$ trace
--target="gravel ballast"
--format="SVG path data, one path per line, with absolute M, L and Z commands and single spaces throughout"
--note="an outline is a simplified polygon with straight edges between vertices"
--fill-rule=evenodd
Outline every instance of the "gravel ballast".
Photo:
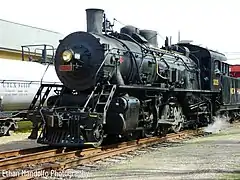
M 240 179 L 240 124 L 227 125 L 221 132 L 217 133 L 216 126 L 207 128 L 208 131 L 214 130 L 214 134 L 207 136 L 181 141 L 161 144 L 151 148 L 144 148 L 136 152 L 134 158 L 130 153 L 122 157 L 118 156 L 116 159 L 112 158 L 108 158 L 108 160 L 93 163 L 92 167 L 96 166 L 98 168 L 86 167 L 80 167 L 69 169 L 67 174 L 74 177 L 72 179 L 95 179 L 102 180 L 123 179 L 121 180 L 135 179 L 139 180 L 144 179 L 156 180 L 181 179 L 185 180 L 202 179 Z M 20 133 L 7 137 L 1 137 L 0 146 L 0 150 L 19 149 L 41 146 L 34 140 L 28 140 L 27 137 L 30 133 Z M 60 179 L 67 179 L 62 177 L 60 173 Z M 56 179 L 53 177 L 48 177 L 48 179 Z
M 240 179 L 240 124 L 236 124 L 223 130 L 219 133 L 208 136 L 196 138 L 176 143 L 172 143 L 172 145 L 165 147 L 159 147 L 158 149 L 151 152 L 144 153 L 129 160 L 114 164 L 96 171 L 80 172 L 76 170 L 74 171 L 79 175 L 78 179 L 82 178 L 87 179 L 125 179 L 134 179 L 138 180 L 143 179 L 157 180 L 161 179 L 165 180 L 172 179 L 182 179 L 186 180 L 201 179 Z

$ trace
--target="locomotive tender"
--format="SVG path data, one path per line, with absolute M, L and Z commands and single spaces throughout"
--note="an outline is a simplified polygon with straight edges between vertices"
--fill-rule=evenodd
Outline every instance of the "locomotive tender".
M 48 98 L 47 107 L 37 108 L 43 123 L 42 131 L 38 139 L 38 143 L 60 146 L 78 146 L 89 144 L 95 147 L 99 146 L 106 137 L 146 137 L 164 134 L 169 131 L 179 132 L 183 128 L 206 125 L 212 122 L 212 116 L 225 112 L 237 113 L 238 106 L 236 104 L 240 99 L 233 88 L 240 88 L 239 80 L 229 77 L 229 65 L 225 63 L 226 55 L 187 43 L 178 44 L 159 48 L 157 42 L 157 32 L 152 30 L 140 30 L 132 26 L 125 26 L 118 33 L 112 30 L 112 24 L 106 19 L 103 9 L 87 9 L 87 32 L 73 32 L 60 41 L 55 57 L 55 70 L 60 80 L 63 84 L 61 92 Z M 51 85 L 43 84 L 44 88 Z

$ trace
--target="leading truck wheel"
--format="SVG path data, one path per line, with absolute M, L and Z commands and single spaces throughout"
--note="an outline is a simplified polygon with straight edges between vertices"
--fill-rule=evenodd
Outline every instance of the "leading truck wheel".
M 102 143 L 104 138 L 104 133 L 103 126 L 101 123 L 100 125 L 96 125 L 96 127 L 92 130 L 94 131 L 89 132 L 87 136 L 88 142 L 84 143 L 85 145 L 89 145 L 95 148 L 99 147 Z

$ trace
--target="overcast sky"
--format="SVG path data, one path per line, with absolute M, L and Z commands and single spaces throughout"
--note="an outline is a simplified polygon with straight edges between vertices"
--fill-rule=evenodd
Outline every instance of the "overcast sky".
M 122 23 L 126 25 L 130 24 L 142 29 L 150 29 L 157 30 L 161 36 L 172 36 L 173 43 L 176 43 L 179 29 L 181 33 L 181 39 L 193 40 L 197 44 L 201 44 L 215 50 L 225 53 L 228 52 L 240 52 L 240 1 L 236 0 L 163 0 L 121 0 L 117 1 L 111 0 L 57 0 L 53 1 L 47 0 L 6 0 L 1 2 L 0 18 L 6 20 L 25 24 L 51 30 L 59 32 L 65 35 L 74 31 L 86 30 L 86 8 L 99 8 L 104 9 L 109 20 L 115 18 Z M 240 57 L 240 53 L 234 55 L 227 53 L 229 58 Z M 117 22 L 115 29 L 118 30 L 123 25 Z M 159 46 L 165 42 L 158 36 Z

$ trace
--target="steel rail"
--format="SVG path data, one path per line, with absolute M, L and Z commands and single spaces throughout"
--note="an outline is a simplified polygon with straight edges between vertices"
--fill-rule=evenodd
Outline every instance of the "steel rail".
M 44 152 L 36 153 L 24 156 L 15 157 L 13 161 L 9 161 L 5 164 L 0 162 L 0 170 L 6 169 L 11 170 L 22 168 L 28 165 L 35 165 L 39 164 L 48 163 L 48 164 L 36 169 L 33 167 L 34 170 L 30 170 L 27 172 L 42 171 L 61 170 L 76 166 L 83 165 L 87 163 L 91 163 L 95 161 L 114 156 L 133 151 L 140 148 L 149 146 L 155 144 L 164 142 L 170 140 L 182 139 L 186 137 L 194 135 L 198 135 L 202 133 L 202 131 L 195 131 L 187 130 L 181 132 L 177 134 L 173 133 L 168 135 L 164 137 L 155 137 L 147 138 L 126 142 L 121 143 L 97 148 L 92 148 L 81 150 L 75 150 L 67 152 L 62 151 L 57 154 L 53 149 L 49 151 L 45 155 Z M 34 177 L 28 177 L 24 173 L 19 177 L 15 177 L 13 179 L 34 179 Z M 13 177 L 6 177 L 7 178 L 0 178 L 1 179 L 12 179 Z
M 13 157 L 24 155 L 25 155 L 37 152 L 44 151 L 52 149 L 54 149 L 48 146 L 40 146 L 42 147 L 37 147 L 25 149 L 19 149 L 7 151 L 4 151 L 0 152 L 0 160 L 3 159 Z

